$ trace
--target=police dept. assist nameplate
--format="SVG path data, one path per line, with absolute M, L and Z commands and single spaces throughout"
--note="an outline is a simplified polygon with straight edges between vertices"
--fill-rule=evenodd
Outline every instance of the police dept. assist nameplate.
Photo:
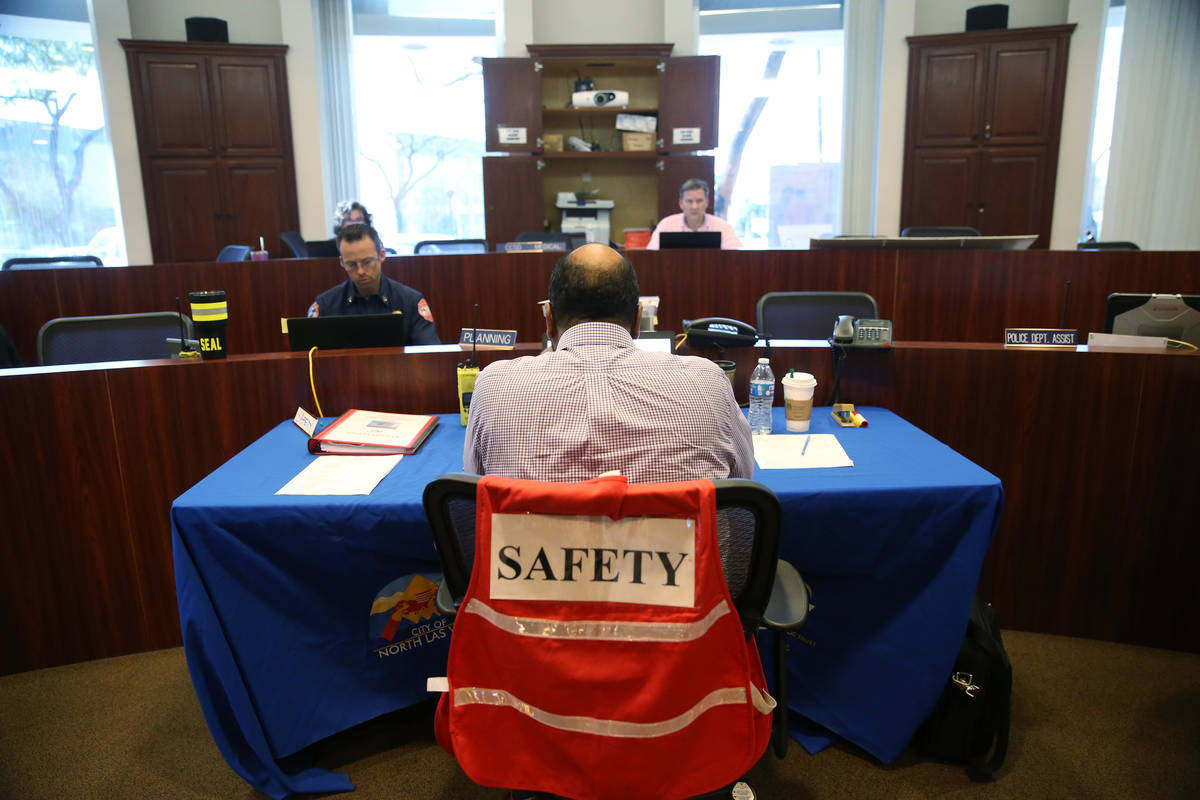
M 524 514 L 492 514 L 490 573 L 492 598 L 586 602 L 616 602 L 678 607 L 695 607 L 695 520 L 650 517 L 626 518 Z
M 1072 329 L 1013 328 L 1005 328 L 1005 347 L 1031 347 L 1035 348 L 1050 347 L 1067 347 L 1074 348 L 1077 344 L 1077 331 Z
M 516 343 L 517 331 L 512 330 L 484 329 L 462 328 L 459 343 L 466 350 L 473 344 L 478 349 L 513 349 Z

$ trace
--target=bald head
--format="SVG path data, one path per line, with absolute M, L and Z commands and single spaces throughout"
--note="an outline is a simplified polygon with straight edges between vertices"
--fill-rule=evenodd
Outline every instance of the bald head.
M 603 244 L 589 243 L 567 254 L 556 265 L 550 278 L 548 295 L 558 334 L 579 322 L 596 321 L 612 322 L 626 328 L 634 327 L 638 317 L 638 302 L 639 290 L 636 273 L 631 263 L 618 252 Z

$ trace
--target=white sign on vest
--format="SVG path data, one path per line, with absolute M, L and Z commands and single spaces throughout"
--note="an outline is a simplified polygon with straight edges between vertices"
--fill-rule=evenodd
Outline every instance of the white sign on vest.
M 690 519 L 628 518 L 618 520 L 602 517 L 525 514 L 493 514 L 489 571 L 492 598 L 507 599 L 629 603 L 690 608 L 695 606 L 695 521 Z

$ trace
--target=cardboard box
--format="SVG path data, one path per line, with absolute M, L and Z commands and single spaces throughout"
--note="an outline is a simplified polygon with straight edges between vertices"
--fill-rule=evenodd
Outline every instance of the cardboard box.
M 562 134 L 555 134 L 547 133 L 542 136 L 543 142 L 543 152 L 563 152 L 564 138 Z
M 655 145 L 654 134 L 645 132 L 622 132 L 622 149 L 625 151 L 654 151 Z

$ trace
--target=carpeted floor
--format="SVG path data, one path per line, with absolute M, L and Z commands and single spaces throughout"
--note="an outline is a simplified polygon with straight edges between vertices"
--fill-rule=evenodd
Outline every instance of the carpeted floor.
M 853 748 L 834 747 L 813 757 L 794 744 L 783 762 L 766 755 L 748 776 L 759 798 L 897 798 L 1200 798 L 1200 656 L 1101 642 L 1006 631 L 1006 644 L 1014 665 L 1013 728 L 1008 759 L 995 784 L 972 784 L 959 767 L 923 761 L 908 751 L 894 764 L 882 765 Z M 208 733 L 190 684 L 181 648 L 0 677 L 0 798 L 35 800 L 42 798 L 155 799 L 262 798 L 227 767 Z M 346 798 L 424 800 L 467 797 L 500 800 L 508 793 L 474 786 L 432 740 L 429 706 L 395 713 L 314 745 L 306 754 L 321 766 L 347 772 L 358 788 Z

